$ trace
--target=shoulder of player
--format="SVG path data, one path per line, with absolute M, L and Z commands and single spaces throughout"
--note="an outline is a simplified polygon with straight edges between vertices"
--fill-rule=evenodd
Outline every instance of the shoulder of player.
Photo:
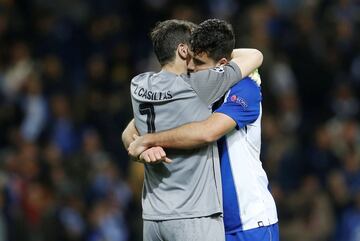
M 199 73 L 197 72 L 193 72 L 191 73 L 186 73 L 179 75 L 179 76 L 178 80 L 181 82 L 178 82 L 182 85 L 184 85 L 188 88 L 193 89 L 193 87 L 194 81 L 193 83 L 194 77 L 193 79 L 194 74 Z
M 232 87 L 231 87 L 230 91 L 230 95 L 237 95 L 245 97 L 248 99 L 251 99 L 258 100 L 259 96 L 261 99 L 261 91 L 260 87 L 256 84 L 256 82 L 249 77 L 246 77 L 244 78 Z
M 145 79 L 149 78 L 157 73 L 153 72 L 145 72 L 140 74 L 139 74 L 133 77 L 131 81 L 133 83 L 137 83 L 135 82 L 142 81 L 144 79 Z
M 245 77 L 237 83 L 231 88 L 231 90 L 236 91 L 242 91 L 246 90 L 248 93 L 248 91 L 255 92 L 260 92 L 260 88 L 254 80 L 249 77 Z

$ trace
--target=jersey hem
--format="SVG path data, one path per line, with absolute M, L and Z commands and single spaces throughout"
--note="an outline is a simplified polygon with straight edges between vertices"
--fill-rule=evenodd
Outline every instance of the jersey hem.
M 222 216 L 222 211 L 220 210 L 214 210 L 216 211 L 209 212 L 203 213 L 205 212 L 193 213 L 195 212 L 187 213 L 178 214 L 174 215 L 174 214 L 158 216 L 159 215 L 142 215 L 143 220 L 157 221 L 166 220 L 184 219 L 193 218 L 206 217 L 219 214 L 220 215 Z

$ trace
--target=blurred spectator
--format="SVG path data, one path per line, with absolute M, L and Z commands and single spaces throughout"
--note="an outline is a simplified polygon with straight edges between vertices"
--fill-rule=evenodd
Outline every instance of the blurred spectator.
M 32 72 L 34 64 L 30 57 L 29 48 L 25 42 L 20 41 L 15 43 L 11 46 L 10 59 L 10 63 L 5 74 L 2 86 L 2 91 L 5 96 L 10 100 L 15 100 L 23 85 L 27 78 Z
M 24 98 L 22 102 L 24 114 L 24 118 L 23 122 L 21 126 L 21 133 L 24 140 L 29 141 L 35 141 L 39 136 L 43 130 L 46 124 L 47 118 L 47 107 L 45 99 L 42 94 L 42 88 L 41 83 L 33 73 L 27 82 L 26 81 Z
M 349 85 L 342 83 L 337 87 L 335 91 L 336 91 L 334 98 L 332 101 L 332 109 L 336 117 L 341 118 L 351 118 L 355 117 L 359 114 L 360 106 L 359 100 L 356 98 L 352 90 Z
M 281 59 L 274 61 L 274 62 L 271 67 L 270 74 L 269 84 L 271 89 L 271 94 L 275 96 L 280 96 L 288 94 L 293 94 L 297 93 L 297 81 L 293 72 L 286 59 L 282 56 Z
M 342 172 L 338 170 L 335 170 L 329 173 L 328 172 L 327 188 L 329 192 L 331 199 L 333 208 L 335 212 L 336 218 L 336 220 L 339 220 L 344 210 L 349 207 L 351 200 L 351 195 L 350 191 L 347 186 L 345 178 Z
M 82 200 L 76 195 L 78 194 L 73 193 L 72 196 L 67 197 L 64 206 L 60 208 L 59 213 L 59 220 L 64 232 L 62 235 L 64 240 L 69 240 L 73 241 L 78 240 L 83 240 L 84 235 L 86 226 L 85 225 L 85 221 L 82 216 L 82 212 L 84 212 L 84 204 Z
M 342 216 L 340 222 L 341 227 L 340 228 L 340 232 L 339 239 L 337 240 L 344 241 L 356 241 L 360 239 L 360 196 L 359 192 L 357 192 L 354 197 L 354 206 L 345 211 Z
M 326 126 L 320 126 L 315 129 L 313 136 L 313 143 L 309 147 L 307 151 L 307 160 L 306 160 L 308 167 L 309 171 L 318 177 L 321 184 L 325 186 L 329 173 L 335 169 L 340 167 L 339 161 L 332 149 L 331 137 L 329 131 Z
M 63 65 L 61 61 L 58 56 L 54 55 L 48 55 L 43 58 L 41 71 L 42 69 L 42 74 L 41 78 L 44 86 L 45 94 L 48 97 L 58 93 L 65 93 L 69 91 L 70 91 L 70 86 L 69 88 L 68 83 L 65 79 Z
M 70 100 L 64 95 L 58 94 L 60 95 L 55 95 L 51 98 L 51 102 L 52 122 L 50 125 L 50 140 L 59 147 L 63 154 L 70 154 L 74 152 L 78 146 L 78 140 L 72 116 L 72 112 L 70 106 Z
M 5 195 L 6 176 L 7 175 L 2 172 L 0 172 L 0 241 L 6 241 L 7 239 L 7 224 L 5 214 Z
M 300 240 L 317 241 L 327 241 L 333 234 L 334 220 L 333 211 L 332 211 L 329 198 L 326 193 L 321 190 L 318 180 L 315 176 L 308 176 L 303 179 L 303 183 L 298 192 L 293 194 L 286 199 L 286 204 L 292 216 L 290 220 L 284 219 L 285 223 L 281 226 L 282 230 L 281 234 L 282 240 L 289 240 L 296 241 Z
M 104 200 L 103 202 L 98 202 L 90 215 L 91 217 L 91 222 L 93 226 L 92 230 L 86 240 L 91 241 L 100 241 L 104 240 L 113 241 L 123 241 L 128 240 L 128 235 L 123 214 L 119 210 L 116 205 L 114 206 Z

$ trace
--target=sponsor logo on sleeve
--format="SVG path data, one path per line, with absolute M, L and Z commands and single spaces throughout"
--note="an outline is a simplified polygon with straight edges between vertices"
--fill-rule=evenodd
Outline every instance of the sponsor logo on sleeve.
M 235 103 L 238 104 L 244 108 L 242 109 L 246 109 L 248 108 L 248 104 L 244 98 L 236 96 L 237 95 L 233 95 L 230 97 L 230 101 Z

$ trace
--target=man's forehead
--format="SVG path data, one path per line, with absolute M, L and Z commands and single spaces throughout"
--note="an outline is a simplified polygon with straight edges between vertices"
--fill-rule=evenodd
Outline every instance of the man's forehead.
M 192 57 L 201 59 L 205 59 L 209 58 L 207 53 L 204 51 L 205 52 L 200 52 L 195 54 L 193 53 L 192 52 Z
M 207 52 L 200 52 L 202 53 L 195 54 L 192 58 L 195 64 L 198 65 L 204 64 L 211 65 L 215 65 L 216 63 L 216 61 L 214 59 L 210 58 Z
M 211 57 L 210 59 L 207 53 L 205 52 L 199 52 L 201 53 L 193 54 L 192 58 L 195 60 L 205 63 L 209 62 L 213 62 L 212 61 Z

